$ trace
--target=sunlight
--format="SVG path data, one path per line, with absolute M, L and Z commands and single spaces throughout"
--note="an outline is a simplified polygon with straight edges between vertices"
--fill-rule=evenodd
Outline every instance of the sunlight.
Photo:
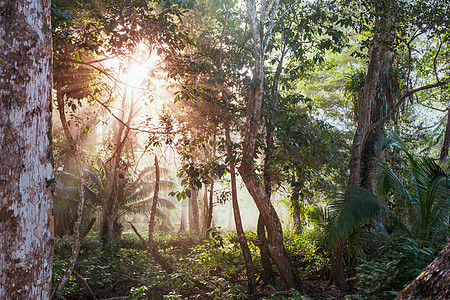
M 144 82 L 147 78 L 149 73 L 149 65 L 147 62 L 143 64 L 136 61 L 131 64 L 127 66 L 123 73 L 119 76 L 120 81 L 121 81 L 126 84 L 135 87 L 141 87 Z

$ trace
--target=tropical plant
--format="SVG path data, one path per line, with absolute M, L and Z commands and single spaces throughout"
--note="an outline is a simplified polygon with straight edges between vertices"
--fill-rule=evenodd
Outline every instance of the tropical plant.
M 114 226 L 116 234 L 120 234 L 121 230 L 120 218 L 127 213 L 141 213 L 149 215 L 151 206 L 153 199 L 153 192 L 155 187 L 154 176 L 154 167 L 148 167 L 134 175 L 127 168 L 123 167 L 119 176 L 119 194 L 117 203 L 114 213 Z M 106 235 L 106 214 L 109 210 L 110 198 L 112 193 L 113 179 L 113 171 L 111 165 L 98 160 L 98 169 L 92 166 L 88 166 L 84 169 L 85 179 L 84 185 L 87 205 L 93 210 L 100 210 L 102 214 L 102 223 L 101 234 Z M 64 211 L 65 207 L 71 208 L 70 203 L 77 203 L 79 195 L 76 185 L 77 176 L 70 173 L 61 171 L 57 172 L 55 206 L 58 210 Z M 163 209 L 174 209 L 176 206 L 171 200 L 159 197 L 158 204 L 162 209 L 157 210 L 156 215 L 161 218 L 167 217 Z M 160 187 L 163 189 L 172 189 L 176 187 L 175 183 L 165 180 L 160 180 Z M 65 205 L 64 203 L 69 203 L 69 205 Z
M 450 210 L 450 177 L 448 166 L 443 162 L 439 163 L 430 157 L 415 158 L 410 152 L 407 146 L 395 132 L 391 132 L 389 140 L 388 138 L 383 146 L 394 145 L 405 153 L 409 162 L 409 166 L 408 173 L 404 180 L 401 180 L 387 163 L 380 162 L 383 168 L 383 174 L 379 187 L 382 194 L 395 200 L 393 203 L 395 212 L 401 216 L 412 233 L 425 233 L 428 235 L 433 228 L 444 227 L 449 225 Z
M 330 207 L 334 217 L 330 236 L 334 242 L 345 236 L 367 221 L 383 214 L 389 218 L 395 229 L 399 229 L 412 235 L 430 234 L 434 228 L 449 226 L 450 198 L 450 177 L 448 173 L 448 167 L 443 163 L 438 163 L 429 157 L 415 158 L 410 152 L 406 145 L 396 133 L 392 132 L 383 147 L 396 146 L 407 155 L 410 168 L 406 168 L 403 181 L 393 170 L 390 165 L 384 162 L 379 162 L 383 171 L 380 177 L 379 187 L 380 191 L 386 198 L 389 208 L 374 195 L 363 188 L 353 186 L 348 188 L 343 198 L 333 202 Z

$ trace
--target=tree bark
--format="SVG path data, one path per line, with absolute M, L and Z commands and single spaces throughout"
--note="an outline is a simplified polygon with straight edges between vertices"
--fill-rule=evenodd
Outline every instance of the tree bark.
M 254 59 L 253 78 L 253 82 L 249 92 L 247 103 L 247 110 L 242 160 L 239 170 L 240 174 L 262 217 L 267 230 L 268 238 L 268 250 L 285 284 L 289 288 L 295 288 L 302 291 L 302 285 L 284 248 L 283 239 L 283 233 L 281 223 L 276 211 L 272 205 L 268 196 L 265 192 L 260 180 L 255 173 L 254 161 L 256 148 L 256 143 L 259 125 L 263 92 L 264 70 L 264 53 L 266 42 L 264 37 L 267 33 L 270 37 L 270 29 L 266 34 L 261 26 L 265 23 L 268 15 L 272 16 L 269 20 L 269 24 L 274 20 L 279 3 L 279 1 L 268 2 L 263 1 L 261 9 L 261 16 L 259 21 L 257 17 L 256 4 L 254 0 L 247 0 L 247 11 L 252 32 L 253 42 L 253 53 Z
M 359 104 L 358 123 L 354 137 L 351 150 L 350 157 L 348 185 L 353 186 L 359 186 L 361 182 L 361 167 L 362 157 L 366 144 L 367 140 L 372 129 L 373 122 L 372 118 L 373 110 L 372 104 L 374 99 L 383 62 L 387 55 L 387 51 L 384 45 L 388 36 L 392 17 L 389 15 L 383 15 L 384 10 L 389 11 L 388 7 L 384 7 L 382 11 L 377 11 L 379 17 L 375 18 L 374 28 L 377 33 L 374 38 L 375 43 L 371 48 L 369 52 L 369 63 L 366 76 L 366 79 L 359 97 Z M 342 256 L 345 244 L 345 236 L 343 240 L 332 247 L 332 261 L 330 275 L 330 283 L 342 288 L 348 288 L 345 279 L 343 269 L 343 258 Z
M 441 300 L 450 299 L 450 242 L 429 265 L 404 289 L 397 296 L 394 300 L 417 300 L 426 299 Z
M 50 295 L 53 254 L 53 238 L 52 193 L 54 186 L 52 166 L 51 129 L 52 52 L 51 44 L 50 0 L 13 1 L 0 2 L 0 165 L 0 299 L 48 299 Z
M 192 231 L 199 231 L 199 211 L 197 197 L 198 199 L 198 194 L 199 192 L 197 188 L 192 186 L 190 190 L 191 194 L 189 198 L 189 229 Z
M 259 247 L 260 251 L 261 263 L 261 280 L 267 285 L 272 284 L 275 280 L 275 274 L 272 267 L 272 263 L 270 258 L 270 254 L 268 251 L 267 243 L 266 228 L 261 213 L 258 218 L 257 228 L 257 232 L 258 238 L 261 244 Z M 266 145 L 264 163 L 263 173 L 264 181 L 264 187 L 266 195 L 270 198 L 272 192 L 272 188 L 270 166 L 270 161 L 272 156 L 273 144 L 274 127 L 270 121 L 266 121 Z
M 237 187 L 235 167 L 235 160 L 234 156 L 232 152 L 230 132 L 230 127 L 228 122 L 226 122 L 224 128 L 225 126 L 225 131 L 227 150 L 227 154 L 229 162 L 230 175 L 231 179 L 232 201 L 233 211 L 236 228 L 237 235 L 241 248 L 244 258 L 247 273 L 248 287 L 248 293 L 252 294 L 256 292 L 256 281 L 253 263 L 251 254 L 244 231 L 242 223 L 241 218 L 237 194 Z
M 439 158 L 439 160 L 443 160 L 448 156 L 450 143 L 450 106 L 447 110 L 447 121 L 445 133 L 444 138 L 443 146 L 442 146 Z
M 182 199 L 181 202 L 181 210 L 180 225 L 179 232 L 186 231 L 187 229 L 187 224 L 188 206 L 187 208 L 188 202 L 186 199 Z

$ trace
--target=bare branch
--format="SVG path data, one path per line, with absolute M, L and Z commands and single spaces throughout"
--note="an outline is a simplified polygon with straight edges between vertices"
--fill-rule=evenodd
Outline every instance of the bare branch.
M 436 63 L 438 55 L 439 55 L 442 45 L 444 42 L 445 41 L 440 41 L 439 47 L 433 60 L 433 66 L 434 74 L 437 82 L 438 81 L 439 83 L 439 79 L 437 71 L 437 63 Z
M 450 77 L 443 81 L 439 81 L 433 84 L 425 85 L 407 92 L 400 97 L 398 99 L 396 103 L 395 103 L 393 107 L 387 115 L 379 120 L 375 123 L 370 126 L 370 131 L 372 131 L 376 128 L 381 124 L 382 124 L 389 119 L 390 119 L 404 101 L 409 97 L 420 91 L 426 90 L 434 88 L 445 85 L 450 83 Z

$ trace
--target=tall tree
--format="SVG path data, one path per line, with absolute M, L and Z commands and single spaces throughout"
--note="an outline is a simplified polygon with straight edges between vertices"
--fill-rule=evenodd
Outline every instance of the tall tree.
M 255 173 L 255 165 L 254 161 L 256 152 L 256 143 L 258 132 L 260 119 L 264 85 L 264 55 L 276 18 L 280 1 L 262 1 L 258 4 L 253 0 L 247 0 L 247 13 L 252 34 L 253 42 L 252 49 L 254 61 L 253 72 L 253 80 L 249 92 L 247 102 L 247 110 L 242 160 L 239 171 L 248 190 L 254 200 L 263 219 L 268 235 L 268 247 L 270 255 L 276 266 L 286 286 L 290 288 L 302 289 L 302 285 L 285 250 L 283 243 L 283 233 L 280 220 L 261 182 Z M 257 11 L 257 6 L 260 8 L 259 15 Z M 263 25 L 267 23 L 267 28 Z
M 358 98 L 358 122 L 350 155 L 350 172 L 347 183 L 351 186 L 358 186 L 364 183 L 374 193 L 374 175 L 372 171 L 364 170 L 370 179 L 362 183 L 361 177 L 364 158 L 364 153 L 373 153 L 374 142 L 368 146 L 368 140 L 374 131 L 381 129 L 385 123 L 397 114 L 399 109 L 404 103 L 418 92 L 435 88 L 449 84 L 450 78 L 445 69 L 449 66 L 444 60 L 438 69 L 437 61 L 444 43 L 448 44 L 447 32 L 445 28 L 449 23 L 448 14 L 443 13 L 448 6 L 435 3 L 431 6 L 428 1 L 400 2 L 384 1 L 362 3 L 364 10 L 368 12 L 367 17 L 361 19 L 360 24 L 365 23 L 364 27 L 371 32 L 370 37 L 366 44 L 368 51 L 368 65 L 365 80 Z M 390 104 L 387 110 L 381 116 L 377 112 L 380 108 L 380 93 L 384 94 L 380 82 L 391 67 L 393 58 L 402 57 L 402 55 L 407 57 L 401 72 L 405 80 L 401 87 L 401 93 L 390 93 L 384 98 L 391 98 Z M 330 282 L 339 286 L 345 286 L 342 257 L 344 241 L 339 241 L 333 247 L 331 262 Z M 424 63 L 425 67 L 414 65 L 415 60 L 412 46 L 419 36 L 426 36 L 430 42 L 428 49 L 422 49 L 424 53 L 431 51 L 433 58 Z M 435 77 L 424 81 L 414 77 L 413 68 L 419 69 L 421 68 L 435 75 Z M 366 165 L 372 164 L 366 158 Z
M 53 224 L 52 209 L 52 195 L 53 183 L 51 137 L 51 112 L 50 108 L 52 80 L 50 14 L 50 0 L 31 0 L 26 2 L 20 1 L 1 1 L 0 6 L 0 112 L 0 159 L 2 163 L 0 170 L 0 195 L 1 201 L 0 214 L 0 299 L 48 299 L 50 295 L 52 259 Z

